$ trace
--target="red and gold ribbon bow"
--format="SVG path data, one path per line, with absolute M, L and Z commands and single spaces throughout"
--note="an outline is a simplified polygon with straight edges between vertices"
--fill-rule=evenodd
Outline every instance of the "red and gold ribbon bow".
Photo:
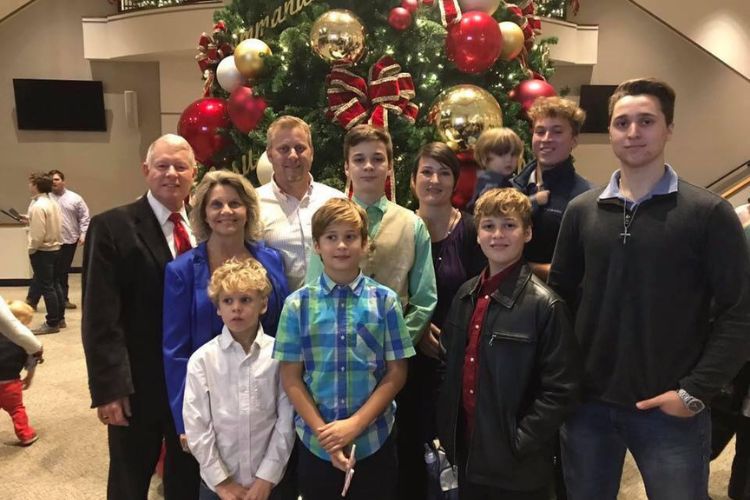
M 532 0 L 522 0 L 518 5 L 512 4 L 507 4 L 507 9 L 514 18 L 514 20 L 521 28 L 524 34 L 526 50 L 530 50 L 533 45 L 536 35 L 541 33 L 541 22 L 539 18 L 535 16 L 535 7 Z
M 360 123 L 369 116 L 369 123 L 380 128 L 388 129 L 388 111 L 404 116 L 409 122 L 414 122 L 418 113 L 418 106 L 410 101 L 415 95 L 415 88 L 411 75 L 402 71 L 400 66 L 391 56 L 383 56 L 370 68 L 367 82 L 361 77 L 342 67 L 334 67 L 326 80 L 328 106 L 326 112 L 327 117 L 347 130 Z
M 216 67 L 222 59 L 233 54 L 234 48 L 230 42 L 231 36 L 223 21 L 220 21 L 215 24 L 211 36 L 204 32 L 200 36 L 197 47 L 198 53 L 195 58 L 205 79 L 204 88 L 204 97 L 208 96 L 213 83 Z

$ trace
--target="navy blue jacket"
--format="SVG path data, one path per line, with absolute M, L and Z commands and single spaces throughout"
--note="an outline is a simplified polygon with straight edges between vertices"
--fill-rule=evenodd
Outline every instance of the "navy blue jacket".
M 532 218 L 533 230 L 532 240 L 525 246 L 524 256 L 529 262 L 544 263 L 551 263 L 563 215 L 569 202 L 578 195 L 591 189 L 590 183 L 585 179 L 576 173 L 573 163 L 573 158 L 569 156 L 567 160 L 555 167 L 544 172 L 542 189 L 551 191 L 547 205 L 535 207 Z M 535 194 L 540 190 L 538 184 L 529 182 L 531 174 L 538 167 L 535 159 L 525 166 L 519 174 L 511 181 L 514 187 L 528 196 Z

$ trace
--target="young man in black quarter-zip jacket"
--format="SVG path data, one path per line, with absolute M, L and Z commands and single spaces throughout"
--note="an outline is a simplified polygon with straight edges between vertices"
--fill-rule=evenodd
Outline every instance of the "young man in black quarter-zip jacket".
M 561 429 L 563 467 L 569 497 L 576 500 L 613 500 L 617 498 L 626 448 L 634 455 L 650 500 L 705 500 L 708 496 L 708 464 L 710 452 L 710 415 L 706 408 L 713 396 L 733 378 L 750 354 L 750 262 L 741 226 L 730 204 L 716 195 L 683 181 L 664 160 L 664 149 L 672 133 L 675 93 L 667 83 L 652 79 L 636 79 L 621 83 L 610 100 L 610 142 L 621 165 L 605 188 L 590 191 L 571 201 L 563 219 L 548 281 L 574 311 L 576 335 L 584 353 L 583 403 Z

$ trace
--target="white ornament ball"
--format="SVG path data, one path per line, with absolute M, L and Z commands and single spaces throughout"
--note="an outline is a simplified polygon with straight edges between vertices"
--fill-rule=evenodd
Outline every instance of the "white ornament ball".
M 219 84 L 224 90 L 230 93 L 245 83 L 245 78 L 238 70 L 235 63 L 234 56 L 231 55 L 221 60 L 217 67 L 216 73 L 216 77 Z
M 463 13 L 471 11 L 481 11 L 485 12 L 490 15 L 494 14 L 499 7 L 502 0 L 459 0 L 459 4 Z
M 273 173 L 273 167 L 268 157 L 266 152 L 263 152 L 258 161 L 256 167 L 256 173 L 259 181 L 261 185 L 269 183 L 271 181 Z

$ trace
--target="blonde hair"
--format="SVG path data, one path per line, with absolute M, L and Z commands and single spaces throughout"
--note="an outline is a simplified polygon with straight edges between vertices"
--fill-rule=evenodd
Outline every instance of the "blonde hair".
M 19 300 L 8 301 L 8 306 L 11 311 L 18 320 L 23 324 L 28 326 L 31 322 L 33 318 L 34 310 L 32 306 L 23 301 Z
M 512 156 L 520 158 L 524 150 L 524 146 L 523 142 L 517 134 L 511 129 L 506 127 L 500 128 L 491 128 L 484 131 L 480 136 L 475 144 L 474 153 L 475 158 L 481 169 L 485 169 L 488 162 L 490 153 L 500 156 L 510 153 Z
M 199 242 L 207 240 L 212 231 L 206 220 L 206 208 L 213 188 L 218 185 L 231 187 L 236 191 L 247 212 L 247 218 L 244 229 L 245 239 L 256 241 L 260 238 L 260 211 L 259 202 L 255 190 L 248 180 L 239 174 L 224 170 L 217 170 L 205 174 L 202 180 L 196 189 L 193 200 L 194 206 L 190 213 L 191 226 L 196 238 Z
M 572 128 L 574 137 L 579 134 L 586 117 L 585 111 L 572 101 L 555 96 L 550 97 L 540 97 L 535 100 L 528 112 L 529 117 L 534 124 L 538 119 L 549 118 L 563 118 L 569 121 Z
M 303 120 L 297 117 L 289 115 L 283 115 L 272 122 L 267 130 L 266 139 L 266 149 L 269 150 L 272 146 L 272 142 L 276 134 L 280 130 L 288 130 L 297 128 L 302 129 L 306 136 L 309 148 L 313 149 L 311 130 L 308 124 Z
M 496 188 L 487 191 L 479 197 L 475 205 L 474 216 L 478 227 L 483 217 L 498 217 L 517 216 L 522 222 L 524 229 L 531 227 L 531 203 L 527 196 L 512 188 Z
M 364 210 L 353 201 L 343 198 L 332 198 L 323 204 L 314 214 L 312 218 L 312 233 L 314 241 L 318 242 L 320 238 L 328 227 L 333 224 L 340 223 L 348 223 L 354 225 L 359 230 L 363 245 L 368 239 L 368 225 L 367 216 Z
M 263 298 L 269 297 L 271 290 L 271 286 L 264 268 L 258 261 L 253 258 L 241 259 L 231 258 L 213 272 L 208 287 L 208 295 L 212 302 L 217 306 L 222 294 L 253 291 L 258 291 Z

